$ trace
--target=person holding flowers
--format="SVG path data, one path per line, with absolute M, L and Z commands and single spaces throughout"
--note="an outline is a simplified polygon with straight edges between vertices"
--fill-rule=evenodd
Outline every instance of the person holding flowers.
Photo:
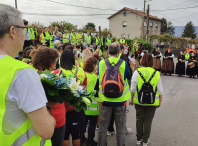
M 92 103 L 88 106 L 86 112 L 85 110 L 86 119 L 87 123 L 86 121 L 87 124 L 89 119 L 88 135 L 87 146 L 97 146 L 98 144 L 98 142 L 94 141 L 95 133 L 95 131 L 97 123 L 99 112 L 99 108 L 100 102 L 97 101 L 93 95 L 91 98 L 92 99 Z M 87 88 L 88 93 L 90 93 L 94 91 L 94 89 L 98 91 L 99 89 L 99 83 L 97 75 L 94 72 L 97 67 L 97 62 L 98 62 L 97 58 L 93 57 L 90 57 L 85 61 L 83 69 L 85 72 L 86 76 L 86 80 L 85 84 Z
M 55 69 L 56 63 L 57 58 L 59 58 L 59 54 L 57 50 L 56 49 L 46 48 L 48 47 L 41 49 L 37 51 L 33 60 L 33 67 L 39 71 L 37 72 L 42 71 L 48 70 L 51 72 Z M 51 113 L 54 118 L 56 119 L 56 124 L 55 128 L 54 133 L 51 139 L 52 143 L 52 146 L 62 146 L 64 138 L 65 130 L 65 120 L 66 122 L 65 116 L 66 112 L 65 108 L 64 103 L 56 103 L 56 104 L 52 110 L 51 108 Z

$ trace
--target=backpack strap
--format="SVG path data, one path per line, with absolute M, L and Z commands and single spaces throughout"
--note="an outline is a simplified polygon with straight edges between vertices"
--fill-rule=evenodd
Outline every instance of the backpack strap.
M 79 67 L 76 67 L 76 71 L 74 77 L 75 79 L 79 70 Z
M 120 65 L 122 64 L 124 60 L 120 59 L 115 66 L 116 69 L 119 69 Z
M 107 67 L 110 67 L 111 65 L 108 59 L 105 59 L 105 63 Z
M 156 69 L 150 78 L 148 82 L 150 83 L 150 82 L 153 78 L 155 75 L 157 71 L 156 72 Z
M 140 71 L 136 70 L 138 71 L 138 73 L 144 82 L 145 84 L 146 82 L 146 81 Z

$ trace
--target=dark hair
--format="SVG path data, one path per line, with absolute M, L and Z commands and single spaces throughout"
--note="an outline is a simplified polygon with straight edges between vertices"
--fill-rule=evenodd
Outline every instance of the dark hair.
M 51 66 L 56 60 L 59 56 L 58 51 L 55 49 L 53 49 L 46 47 L 45 48 L 39 49 L 36 53 L 33 59 L 33 66 L 34 68 L 39 70 L 43 70 L 43 71 L 47 69 L 49 70 Z
M 100 58 L 99 55 L 95 53 L 94 53 L 93 57 L 95 57 L 99 62 Z
M 60 45 L 58 45 L 57 49 L 60 53 L 61 48 L 63 51 L 62 47 L 63 45 L 61 43 Z
M 95 57 L 91 57 L 87 59 L 86 60 L 84 63 L 83 70 L 90 73 L 93 72 L 97 63 L 97 59 Z
M 153 58 L 151 54 L 148 53 L 144 54 L 144 56 L 142 58 L 140 62 L 143 67 L 153 67 Z
M 23 52 L 23 58 L 27 58 L 26 53 L 27 51 L 33 49 L 33 48 L 28 46 L 28 47 L 25 48 Z
M 71 43 L 63 43 L 63 46 L 62 47 L 64 51 L 65 49 L 68 45 L 71 45 Z
M 81 46 L 80 45 L 76 45 L 76 47 L 78 50 Z
M 68 49 L 72 51 L 74 50 L 74 46 L 73 45 L 69 45 L 64 49 L 67 50 Z
M 67 49 L 65 50 L 64 50 L 61 56 L 61 58 L 60 63 L 62 68 L 66 70 L 72 70 L 72 69 L 75 64 L 75 60 L 74 56 L 73 51 L 72 51 L 68 49 Z
M 134 52 L 131 56 L 132 59 L 135 55 Z
M 86 48 L 86 46 L 84 46 L 83 49 L 84 51 Z
M 27 20 L 23 20 L 24 24 L 24 25 L 28 25 L 28 21 Z
M 27 58 L 31 59 L 30 53 L 31 53 L 33 49 L 31 50 L 26 51 L 26 58 Z

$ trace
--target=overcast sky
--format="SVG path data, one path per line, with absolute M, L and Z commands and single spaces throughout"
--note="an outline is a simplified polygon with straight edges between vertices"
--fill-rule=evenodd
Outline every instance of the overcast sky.
M 50 22 L 57 21 L 66 21 L 78 26 L 78 28 L 83 28 L 81 27 L 89 22 L 93 22 L 96 26 L 96 27 L 101 26 L 103 30 L 105 27 L 109 28 L 109 22 L 106 18 L 111 15 L 87 16 L 78 16 L 84 14 L 112 14 L 116 12 L 115 10 L 119 10 L 125 7 L 141 10 L 143 9 L 143 0 L 18 0 L 18 9 L 23 13 L 23 18 L 31 22 L 38 21 L 46 26 L 50 24 Z M 188 21 L 193 21 L 194 25 L 198 27 L 198 20 L 196 20 L 198 13 L 198 7 L 194 8 L 172 11 L 152 11 L 151 14 L 160 18 L 164 17 L 173 23 L 174 26 L 184 26 Z M 150 4 L 150 9 L 153 10 L 176 9 L 178 8 L 198 6 L 198 0 L 153 0 L 146 3 L 146 4 Z M 9 4 L 7 5 L 15 6 L 15 0 L 0 0 L 0 3 Z M 72 6 L 61 4 L 62 3 L 80 6 L 96 8 L 107 9 L 113 9 L 111 10 L 102 10 L 86 8 Z M 57 14 L 56 16 L 30 15 L 25 14 L 26 13 L 52 14 Z M 66 15 L 76 15 L 74 16 L 58 16 L 59 14 Z M 60 3 L 54 3 L 58 1 Z

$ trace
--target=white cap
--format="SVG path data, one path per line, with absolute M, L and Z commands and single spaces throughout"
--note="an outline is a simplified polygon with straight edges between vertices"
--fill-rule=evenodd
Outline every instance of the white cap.
M 56 46 L 62 42 L 58 40 L 57 39 L 54 43 L 55 47 Z

